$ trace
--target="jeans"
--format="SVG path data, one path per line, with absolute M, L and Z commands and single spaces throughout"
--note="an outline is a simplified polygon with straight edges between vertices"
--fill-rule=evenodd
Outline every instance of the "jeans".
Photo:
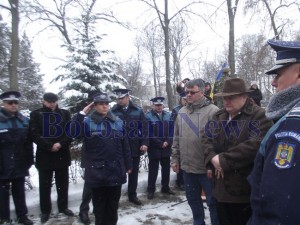
M 207 178 L 207 174 L 199 174 L 187 173 L 183 170 L 183 174 L 185 185 L 186 197 L 191 208 L 193 216 L 193 225 L 205 225 L 204 217 L 205 218 L 203 203 L 201 196 L 202 189 L 205 192 L 207 205 L 209 207 L 211 223 L 213 225 L 219 225 L 219 222 L 217 213 L 216 200 L 212 196 L 212 189 L 213 187 L 212 180 Z

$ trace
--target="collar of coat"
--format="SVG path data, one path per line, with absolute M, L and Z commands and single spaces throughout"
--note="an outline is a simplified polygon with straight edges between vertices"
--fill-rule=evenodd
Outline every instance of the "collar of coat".
M 105 120 L 106 118 L 111 121 L 114 122 L 117 120 L 117 117 L 114 115 L 109 111 L 108 111 L 107 115 L 103 117 L 103 116 L 96 111 L 94 111 L 91 115 L 91 119 L 97 124 L 98 124 Z
M 1 110 L 0 108 L 0 121 L 3 122 L 7 121 L 12 118 L 15 117 L 19 120 L 23 122 L 25 118 L 22 114 L 18 112 L 14 115 L 11 115 L 8 113 L 2 108 Z
M 123 110 L 124 107 L 118 104 L 117 104 L 113 106 L 112 110 Z M 134 109 L 138 109 L 138 108 L 134 103 L 133 105 L 132 101 L 129 101 L 128 108 L 128 109 L 133 108 Z
M 271 97 L 268 105 L 266 110 L 266 114 L 267 118 L 271 119 L 276 120 L 280 118 L 289 112 L 300 100 L 300 84 L 297 84 L 290 87 L 275 94 Z
M 202 98 L 192 103 L 186 105 L 186 108 L 189 113 L 193 113 L 195 111 L 193 110 L 199 109 L 206 106 L 211 104 L 211 102 L 207 97 L 203 96 Z
M 241 109 L 238 115 L 244 114 L 249 115 L 253 114 L 254 110 L 254 108 L 255 106 L 251 103 L 249 98 L 248 97 L 245 103 Z M 215 115 L 217 116 L 215 117 L 223 117 L 219 119 L 224 120 L 228 120 L 229 116 L 229 115 L 225 108 L 223 108 L 218 111 L 217 111 Z

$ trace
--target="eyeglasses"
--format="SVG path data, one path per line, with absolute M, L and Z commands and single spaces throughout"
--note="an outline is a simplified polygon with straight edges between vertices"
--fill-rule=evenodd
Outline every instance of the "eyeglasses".
M 12 105 L 14 105 L 12 104 L 18 105 L 18 101 L 6 101 L 7 104 Z
M 196 95 L 194 94 L 201 92 L 199 91 L 185 91 L 186 96 L 187 95 L 189 94 L 192 95 Z

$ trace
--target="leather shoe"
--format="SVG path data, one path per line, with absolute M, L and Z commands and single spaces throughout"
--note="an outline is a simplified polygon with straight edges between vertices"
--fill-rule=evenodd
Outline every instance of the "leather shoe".
M 133 197 L 129 197 L 129 202 L 131 202 L 137 205 L 142 205 L 141 201 L 135 196 Z
M 79 216 L 79 217 L 81 221 L 84 225 L 89 225 L 91 222 L 87 213 L 81 213 L 80 211 Z
M 170 189 L 163 190 L 162 188 L 161 192 L 165 194 L 173 195 L 177 194 L 175 192 Z
M 149 200 L 153 199 L 154 197 L 154 193 L 152 192 L 148 192 L 147 197 Z
M 48 221 L 49 219 L 49 214 L 44 214 L 44 212 L 41 216 L 41 222 L 44 223 Z
M 25 215 L 20 217 L 19 217 L 17 221 L 19 221 L 17 222 L 25 225 L 33 225 L 34 224 L 33 221 L 32 221 Z
M 71 217 L 75 215 L 74 214 L 71 210 L 66 208 L 66 209 L 59 211 L 59 213 L 62 213 L 66 215 Z
M 9 219 L 2 219 L 1 221 L 0 219 L 0 224 L 2 225 L 3 223 L 3 225 L 7 224 L 8 225 L 13 223 L 13 221 Z

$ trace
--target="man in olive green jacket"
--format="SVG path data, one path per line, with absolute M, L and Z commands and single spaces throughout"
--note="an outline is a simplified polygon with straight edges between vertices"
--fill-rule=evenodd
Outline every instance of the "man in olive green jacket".
M 264 109 L 252 103 L 247 95 L 249 91 L 246 87 L 244 80 L 237 78 L 233 78 L 225 81 L 223 91 L 224 92 L 214 95 L 223 97 L 224 108 L 217 112 L 212 119 L 206 126 L 205 133 L 202 138 L 202 143 L 205 150 L 205 161 L 207 165 L 214 167 L 214 182 L 213 195 L 217 200 L 217 208 L 219 219 L 221 225 L 246 225 L 251 214 L 250 199 L 250 187 L 247 178 L 253 167 L 255 157 L 262 139 L 273 123 L 266 118 Z
M 193 213 L 193 225 L 200 225 L 204 224 L 204 212 L 203 203 L 201 197 L 201 192 L 203 189 L 206 195 L 207 205 L 209 206 L 211 221 L 212 225 L 219 225 L 216 210 L 216 206 L 212 198 L 212 182 L 207 175 L 207 170 L 204 161 L 204 150 L 201 144 L 201 133 L 203 132 L 205 124 L 212 118 L 212 116 L 218 109 L 211 101 L 204 96 L 205 88 L 205 82 L 201 79 L 196 79 L 188 82 L 185 86 L 187 105 L 180 109 L 175 124 L 174 137 L 172 149 L 172 167 L 174 172 L 178 172 L 180 168 L 183 170 L 183 174 L 185 185 L 186 196 Z

